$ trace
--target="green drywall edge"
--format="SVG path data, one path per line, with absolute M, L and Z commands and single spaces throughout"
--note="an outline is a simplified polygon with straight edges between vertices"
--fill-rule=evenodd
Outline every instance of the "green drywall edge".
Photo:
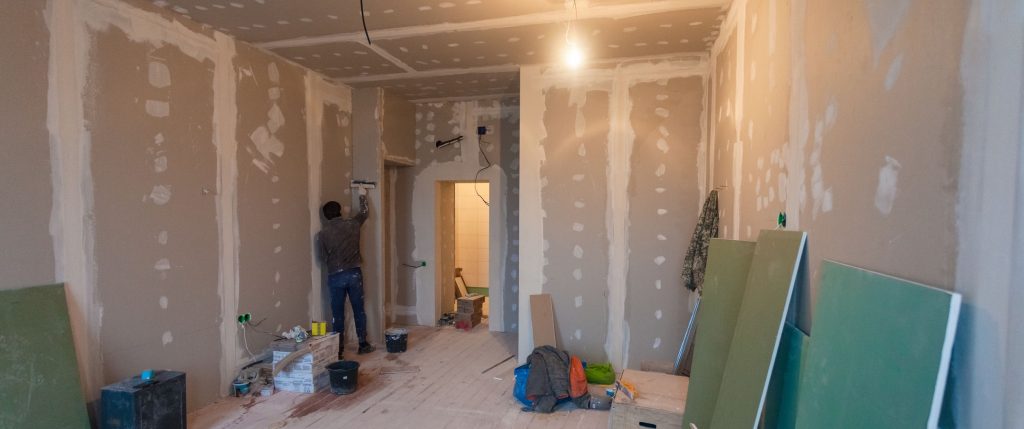
M 744 294 L 724 371 L 717 401 L 710 427 L 726 429 L 758 427 L 762 413 L 767 389 L 790 301 L 798 268 L 806 245 L 806 233 L 797 231 L 761 230 L 749 270 Z
M 58 284 L 12 290 L 0 291 L 0 428 L 39 429 L 48 428 L 89 428 L 89 421 L 80 383 L 76 357 L 67 309 L 64 286 Z
M 709 246 L 701 306 L 697 316 L 698 329 L 693 350 L 693 359 L 685 409 L 683 427 L 688 427 L 691 422 L 699 428 L 708 428 L 714 411 L 723 372 L 745 287 L 748 271 L 755 249 L 755 242 L 713 239 Z
M 961 295 L 825 260 L 822 270 L 821 286 L 814 312 L 814 323 L 802 379 L 797 412 L 797 428 L 861 428 L 870 427 L 933 428 L 937 426 L 960 305 Z
M 764 416 L 766 429 L 791 429 L 795 426 L 800 380 L 803 364 L 806 354 L 809 338 L 804 332 L 787 322 L 784 326 L 782 335 L 765 402 L 765 411 Z

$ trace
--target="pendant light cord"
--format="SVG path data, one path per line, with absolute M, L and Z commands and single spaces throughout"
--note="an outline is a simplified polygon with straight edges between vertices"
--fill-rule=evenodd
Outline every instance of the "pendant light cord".
M 372 46 L 372 42 L 368 33 L 367 25 L 366 25 L 364 5 L 364 0 L 360 0 L 360 14 L 364 31 L 365 36 L 368 44 Z

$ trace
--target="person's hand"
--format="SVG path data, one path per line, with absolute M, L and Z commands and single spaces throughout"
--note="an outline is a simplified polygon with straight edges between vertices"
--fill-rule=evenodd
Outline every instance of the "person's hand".
M 365 200 L 367 193 L 367 189 L 364 187 L 359 187 L 358 194 L 359 194 L 361 199 Z

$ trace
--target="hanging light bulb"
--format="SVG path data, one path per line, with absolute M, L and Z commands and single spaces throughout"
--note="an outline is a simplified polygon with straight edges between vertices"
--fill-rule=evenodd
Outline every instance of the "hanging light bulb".
M 564 57 L 566 65 L 573 69 L 577 69 L 581 67 L 584 61 L 584 55 L 578 44 L 571 41 L 567 43 Z

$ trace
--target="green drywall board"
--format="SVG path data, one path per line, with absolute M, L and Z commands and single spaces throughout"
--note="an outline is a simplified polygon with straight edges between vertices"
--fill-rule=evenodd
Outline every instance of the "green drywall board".
M 0 291 L 0 428 L 89 428 L 89 421 L 82 393 L 63 284 Z
M 717 429 L 754 428 L 758 426 L 764 405 L 764 401 L 778 346 L 793 289 L 797 272 L 806 244 L 806 233 L 797 231 L 763 230 L 759 236 L 749 270 L 744 294 L 724 371 L 717 401 L 710 427 Z
M 804 332 L 787 322 L 784 326 L 782 335 L 765 402 L 765 411 L 764 416 L 766 429 L 791 429 L 795 427 L 796 413 L 801 372 L 806 353 L 809 338 Z
M 692 423 L 701 428 L 708 427 L 714 411 L 723 372 L 745 287 L 749 267 L 753 256 L 756 243 L 752 242 L 717 239 L 712 239 L 709 246 L 701 306 L 697 316 L 698 329 L 694 345 L 691 372 L 684 415 L 684 428 Z
M 798 403 L 797 428 L 864 428 L 868 427 L 933 428 L 937 426 L 961 300 L 958 294 L 825 260 L 822 269 L 822 277 Z

